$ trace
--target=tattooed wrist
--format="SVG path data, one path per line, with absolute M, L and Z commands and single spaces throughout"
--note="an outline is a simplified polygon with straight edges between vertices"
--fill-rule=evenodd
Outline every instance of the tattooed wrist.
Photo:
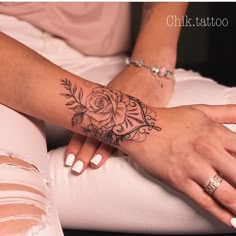
M 125 141 L 141 141 L 145 140 L 147 135 L 153 130 L 159 131 L 162 129 L 156 125 L 156 113 L 150 108 L 146 106 L 138 99 L 124 94 L 111 88 L 101 87 L 94 87 L 92 92 L 88 96 L 84 96 L 82 88 L 77 88 L 76 84 L 72 85 L 71 81 L 67 79 L 62 79 L 61 84 L 67 92 L 65 93 L 60 93 L 67 101 L 65 104 L 72 114 L 71 123 L 72 127 L 79 125 L 81 126 L 84 135 L 89 136 L 114 146 L 119 146 L 120 142 Z

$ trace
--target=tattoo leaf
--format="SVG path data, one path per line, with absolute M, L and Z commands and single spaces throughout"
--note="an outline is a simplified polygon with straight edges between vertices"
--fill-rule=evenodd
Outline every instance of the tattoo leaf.
M 59 94 L 65 97 L 65 98 L 69 98 L 74 97 L 70 94 L 63 93 Z
M 75 114 L 74 114 L 71 121 L 72 123 L 72 127 L 76 126 L 76 125 L 81 123 L 82 122 L 84 117 L 84 113 L 77 113 Z
M 65 104 L 67 105 L 70 106 L 68 105 L 73 105 L 76 101 L 70 101 Z
M 77 86 L 75 84 L 73 90 L 73 94 L 74 96 L 77 90 Z
M 83 92 L 81 88 L 80 89 L 80 90 L 78 94 L 78 98 L 81 103 L 81 101 L 83 96 Z
M 87 109 L 84 105 L 80 104 L 79 104 L 75 106 L 70 108 L 72 110 L 77 113 L 83 113 L 87 111 Z
M 71 81 L 66 79 L 66 80 L 68 84 L 70 88 L 72 84 L 71 85 Z
M 70 91 L 71 83 L 69 80 L 65 79 L 63 80 L 62 78 L 61 82 L 61 86 L 62 84 L 65 88 L 66 89 Z

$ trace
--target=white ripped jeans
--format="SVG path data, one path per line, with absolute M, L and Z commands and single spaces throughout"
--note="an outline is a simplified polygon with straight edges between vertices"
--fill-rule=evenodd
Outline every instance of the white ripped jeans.
M 64 167 L 65 144 L 69 142 L 70 132 L 66 130 L 24 115 L 0 104 L 0 236 L 19 235 L 58 236 L 63 235 L 61 225 L 66 228 L 134 232 L 177 234 L 235 232 L 234 230 L 220 223 L 213 217 L 202 210 L 189 199 L 161 182 L 151 177 L 140 169 L 127 157 L 113 155 L 102 168 L 95 170 L 89 169 L 80 176 L 74 176 L 69 169 Z M 124 66 L 123 55 L 103 58 L 85 57 L 62 41 L 42 32 L 25 22 L 20 21 L 13 17 L 0 15 L 0 30 L 22 42 L 60 66 L 76 74 L 100 84 L 107 84 Z M 193 72 L 179 69 L 176 72 L 176 90 L 170 106 L 199 103 L 216 104 L 236 103 L 236 88 L 230 88 L 220 85 Z M 235 130 L 234 125 L 228 125 L 231 129 Z M 53 149 L 47 152 L 47 145 Z

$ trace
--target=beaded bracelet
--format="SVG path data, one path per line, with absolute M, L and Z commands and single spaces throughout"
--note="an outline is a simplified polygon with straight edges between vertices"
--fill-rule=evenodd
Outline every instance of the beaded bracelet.
M 142 66 L 149 69 L 154 76 L 156 80 L 160 82 L 161 87 L 163 87 L 163 85 L 160 80 L 161 77 L 164 77 L 168 79 L 174 79 L 174 74 L 165 67 L 164 66 L 160 67 L 156 66 L 157 65 L 152 66 L 145 64 L 143 59 L 142 58 L 135 60 L 129 59 L 131 58 L 126 58 L 126 60 L 125 61 L 127 66 L 132 64 L 138 67 L 142 67 Z

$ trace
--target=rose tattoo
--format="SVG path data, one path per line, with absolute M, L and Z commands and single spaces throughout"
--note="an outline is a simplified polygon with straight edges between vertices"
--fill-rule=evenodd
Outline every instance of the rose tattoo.
M 124 122 L 129 101 L 127 97 L 123 95 L 119 92 L 114 92 L 107 88 L 101 88 L 96 88 L 92 91 L 95 91 L 87 97 L 86 106 L 88 110 L 86 113 L 90 118 L 92 124 L 98 128 L 105 127 L 109 128 L 115 126 L 113 125 L 118 125 Z
M 99 87 L 94 88 L 92 93 L 87 98 L 83 98 L 83 89 L 78 90 L 76 85 L 72 86 L 71 80 L 66 79 L 62 79 L 61 84 L 68 92 L 59 94 L 69 100 L 65 105 L 74 113 L 71 120 L 72 128 L 78 124 L 82 123 L 85 118 L 89 121 L 88 127 L 83 127 L 84 134 L 98 139 L 112 145 L 118 146 L 120 141 L 141 141 L 145 140 L 147 134 L 154 129 L 160 132 L 161 128 L 155 125 L 156 119 L 155 120 L 156 114 L 151 109 L 147 107 L 139 100 L 131 96 L 126 95 L 118 91 L 109 88 Z

